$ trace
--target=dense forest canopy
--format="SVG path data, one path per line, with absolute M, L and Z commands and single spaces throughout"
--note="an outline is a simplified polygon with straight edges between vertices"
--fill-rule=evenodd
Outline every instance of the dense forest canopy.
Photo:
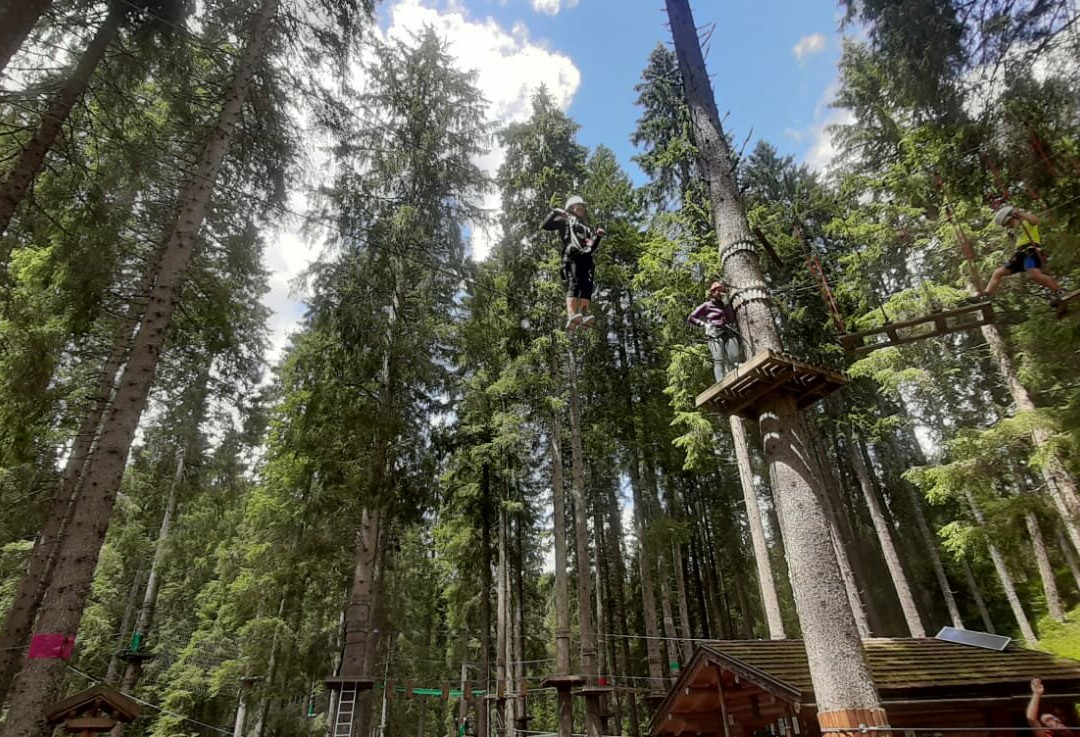
M 632 174 L 611 148 L 579 143 L 579 125 L 547 86 L 534 88 L 521 121 L 497 125 L 476 79 L 433 27 L 404 39 L 381 32 L 373 0 L 0 0 L 0 501 L 1 737 L 52 734 L 43 717 L 64 696 L 103 683 L 138 699 L 143 711 L 123 732 L 130 737 L 336 735 L 384 735 L 553 733 L 570 723 L 638 737 L 699 639 L 800 638 L 808 620 L 796 607 L 798 576 L 759 425 L 696 408 L 695 397 L 717 380 L 706 335 L 686 318 L 727 271 L 717 234 L 715 165 L 732 166 L 774 328 L 788 356 L 847 375 L 847 385 L 802 409 L 800 427 L 829 549 L 860 636 L 931 637 L 943 624 L 1005 634 L 1047 648 L 1080 599 L 1080 300 L 1057 302 L 1080 286 L 1080 17 L 1068 1 L 842 0 L 838 16 L 845 37 L 834 104 L 849 114 L 831 133 L 838 153 L 828 169 L 812 169 L 764 139 L 743 147 L 729 130 L 730 156 L 710 161 L 680 58 L 658 19 L 655 50 L 640 61 Z M 605 233 L 595 253 L 594 327 L 567 330 L 560 236 L 539 226 L 574 194 Z M 306 311 L 272 366 L 266 247 L 291 230 L 318 255 L 294 285 Z M 1017 273 L 985 297 L 992 273 L 1028 243 L 1007 238 L 1033 224 L 1061 294 Z M 953 311 L 993 319 L 921 339 L 859 352 L 858 332 L 894 338 L 896 324 Z M 577 675 L 603 688 L 604 709 L 559 698 L 547 677 Z M 473 259 L 479 232 L 491 240 L 490 254 Z M 749 354 L 758 334 L 733 339 Z

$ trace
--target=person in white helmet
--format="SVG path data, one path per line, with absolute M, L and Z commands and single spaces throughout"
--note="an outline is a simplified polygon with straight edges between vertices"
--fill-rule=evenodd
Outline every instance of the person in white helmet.
M 1014 244 L 1015 250 L 1011 258 L 994 271 L 984 292 L 984 296 L 992 296 L 999 290 L 1002 279 L 1012 274 L 1025 273 L 1029 279 L 1051 291 L 1050 304 L 1056 307 L 1063 297 L 1060 286 L 1053 276 L 1044 271 L 1046 262 L 1041 249 L 1041 241 L 1038 227 L 1040 220 L 1035 215 L 1010 205 L 1006 205 L 998 209 L 994 215 L 994 223 L 1009 230 L 1009 240 Z
M 580 196 L 572 195 L 566 202 L 564 209 L 554 208 L 541 225 L 542 230 L 558 230 L 563 249 L 561 275 L 566 287 L 567 330 L 572 331 L 579 327 L 591 327 L 595 317 L 588 313 L 594 287 L 595 264 L 592 256 L 605 235 L 604 229 L 598 227 L 595 231 L 587 224 L 587 212 L 584 201 Z

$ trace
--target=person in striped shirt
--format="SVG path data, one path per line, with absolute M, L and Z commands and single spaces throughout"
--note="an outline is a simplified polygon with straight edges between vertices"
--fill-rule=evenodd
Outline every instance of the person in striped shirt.
M 740 362 L 741 354 L 733 307 L 725 295 L 725 284 L 715 280 L 708 288 L 708 299 L 689 313 L 688 322 L 693 325 L 704 327 L 713 361 L 714 375 L 717 381 L 721 380 L 727 372 Z
M 998 291 L 1002 280 L 1008 275 L 1024 272 L 1030 280 L 1050 290 L 1050 305 L 1055 307 L 1061 302 L 1062 294 L 1060 286 L 1053 276 L 1044 271 L 1046 261 L 1041 249 L 1041 240 L 1038 227 L 1040 220 L 1035 215 L 1015 207 L 1007 205 L 998 209 L 994 215 L 994 222 L 1009 231 L 1009 238 L 1015 247 L 1015 251 L 1010 259 L 994 271 L 983 295 L 991 297 Z

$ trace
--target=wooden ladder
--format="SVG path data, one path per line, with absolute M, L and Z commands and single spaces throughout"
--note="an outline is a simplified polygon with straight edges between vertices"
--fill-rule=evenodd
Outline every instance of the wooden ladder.
M 344 685 L 339 692 L 333 730 L 330 737 L 353 737 L 353 727 L 357 701 L 357 689 L 355 685 Z

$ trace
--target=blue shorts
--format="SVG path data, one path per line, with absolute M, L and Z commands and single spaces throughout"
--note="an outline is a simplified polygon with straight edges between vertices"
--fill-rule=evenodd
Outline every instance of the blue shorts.
M 1044 267 L 1045 262 L 1041 255 L 1037 246 L 1027 246 L 1016 251 L 1012 258 L 1003 265 L 1012 274 L 1020 273 L 1031 269 Z

